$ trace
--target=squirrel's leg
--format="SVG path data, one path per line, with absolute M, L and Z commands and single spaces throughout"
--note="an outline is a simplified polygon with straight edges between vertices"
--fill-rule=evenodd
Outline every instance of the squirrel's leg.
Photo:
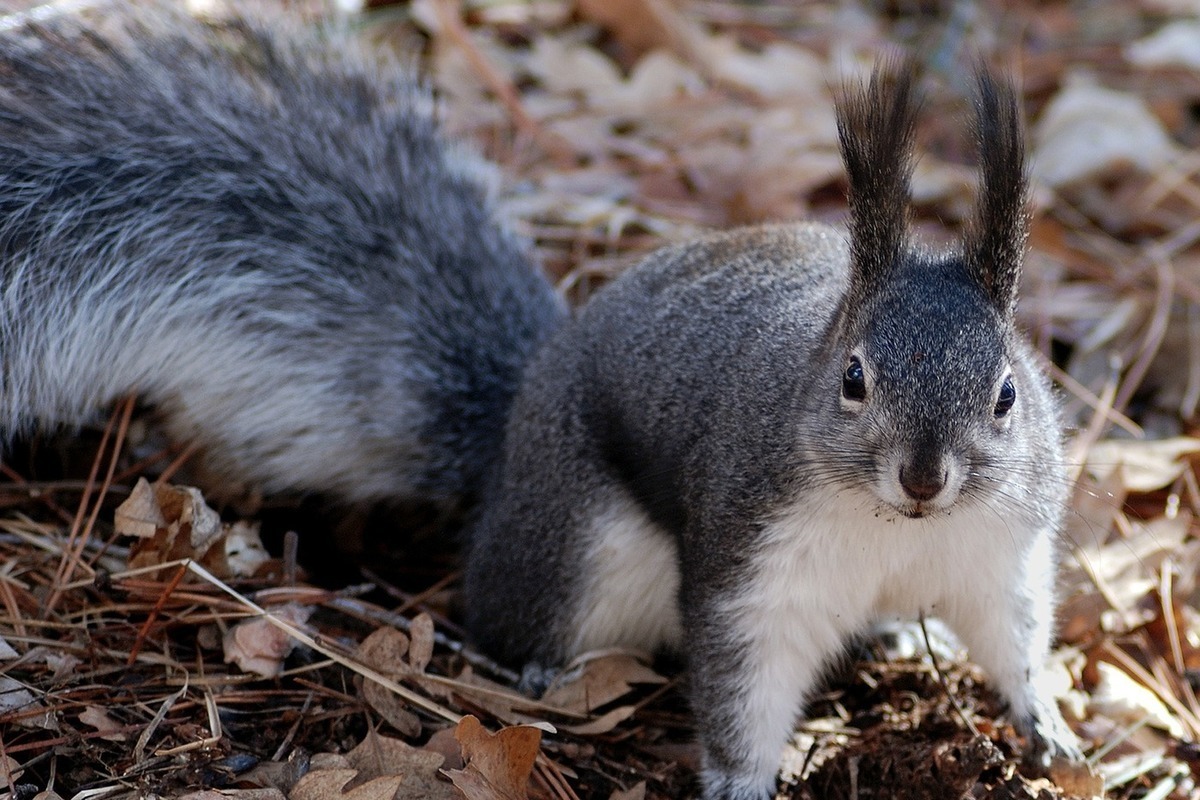
M 1044 765 L 1050 756 L 1060 756 L 1077 760 L 1082 758 L 1079 742 L 1061 714 L 1044 669 L 1053 635 L 1055 563 L 1053 555 L 1053 533 L 1041 533 L 1021 561 L 1018 581 L 1008 582 L 1003 579 L 1019 572 L 1003 570 L 979 570 L 980 575 L 996 575 L 996 580 L 976 582 L 956 602 L 948 604 L 944 617 L 967 646 L 971 659 L 985 670 L 999 694 L 1008 702 L 1013 721 L 1020 732 L 1029 738 L 1032 761 Z
M 841 647 L 844 633 L 816 608 L 803 613 L 804 603 L 762 603 L 755 588 L 762 576 L 749 579 L 749 585 L 732 587 L 724 596 L 697 597 L 695 578 L 684 574 L 684 593 L 684 629 L 689 663 L 690 699 L 703 749 L 704 800 L 758 800 L 772 796 L 783 749 L 824 666 Z

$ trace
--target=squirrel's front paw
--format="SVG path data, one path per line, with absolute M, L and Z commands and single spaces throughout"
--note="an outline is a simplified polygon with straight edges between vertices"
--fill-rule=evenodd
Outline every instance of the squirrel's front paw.
M 1082 761 L 1084 757 L 1080 740 L 1067 724 L 1054 701 L 1038 702 L 1031 713 L 1016 721 L 1016 728 L 1029 740 L 1024 760 L 1026 764 L 1040 770 L 1047 769 L 1055 759 L 1063 759 L 1074 762 Z
M 529 662 L 523 668 L 518 688 L 521 693 L 534 697 L 541 697 L 562 672 L 560 668 L 548 667 L 538 662 Z

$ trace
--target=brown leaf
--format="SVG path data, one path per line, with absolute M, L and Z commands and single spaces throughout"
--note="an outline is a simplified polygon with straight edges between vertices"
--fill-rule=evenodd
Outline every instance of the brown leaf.
M 351 766 L 359 771 L 359 776 L 350 784 L 351 788 L 358 782 L 391 775 L 399 776 L 403 779 L 396 793 L 397 799 L 406 798 L 436 800 L 440 798 L 450 799 L 460 797 L 452 785 L 438 776 L 445 759 L 441 754 L 425 749 L 413 747 L 397 739 L 381 736 L 371 731 L 358 746 L 345 755 Z
M 396 678 L 407 671 L 405 657 L 411 650 L 410 638 L 404 633 L 392 627 L 382 627 L 371 633 L 359 646 L 356 655 L 365 664 L 385 675 Z M 408 704 L 389 689 L 364 677 L 360 692 L 363 700 L 401 733 L 407 736 L 417 736 L 421 730 L 420 719 L 408 709 Z
M 408 660 L 413 669 L 418 672 L 424 672 L 432 657 L 434 646 L 434 622 L 428 613 L 421 613 L 410 622 L 409 634 L 411 638 L 409 647 Z
M 577 7 L 582 16 L 606 28 L 637 57 L 655 48 L 676 49 L 680 46 L 680 30 L 691 24 L 681 19 L 680 13 L 666 0 L 578 0 Z
M 1055 758 L 1049 766 L 1048 776 L 1066 795 L 1070 796 L 1103 798 L 1104 794 L 1104 778 L 1099 775 L 1085 762 L 1076 762 L 1061 758 Z
M 398 668 L 403 665 L 405 656 L 409 650 L 410 644 L 409 637 L 403 632 L 391 627 L 381 627 L 366 637 L 359 646 L 356 652 L 356 657 L 365 664 L 381 672 L 391 675 L 396 674 Z
M 282 661 L 292 650 L 296 643 L 287 632 L 266 619 L 260 617 L 241 622 L 229 629 L 223 642 L 226 663 L 236 663 L 243 671 L 257 674 L 268 678 L 275 677 L 282 669 Z M 297 626 L 302 626 L 313 612 L 314 608 L 291 603 L 268 610 L 271 615 Z
M 422 728 L 419 717 L 410 710 L 406 702 L 388 688 L 369 679 L 363 679 L 361 693 L 363 700 L 401 734 L 411 737 L 419 736 Z
M 579 713 L 588 713 L 629 693 L 633 684 L 661 684 L 668 681 L 628 653 L 603 653 L 584 662 L 581 668 L 567 672 L 571 679 L 551 686 L 542 699 L 544 703 Z
M 455 737 L 455 728 L 446 727 L 434 732 L 422 748 L 440 755 L 444 760 L 442 765 L 445 770 L 454 770 L 461 769 L 464 765 L 461 749 Z
M 403 781 L 400 776 L 390 776 L 375 778 L 354 787 L 348 785 L 360 774 L 354 769 L 313 770 L 300 779 L 289 795 L 289 800 L 393 800 Z
M 93 728 L 99 733 L 101 738 L 107 741 L 124 741 L 128 738 L 121 731 L 122 725 L 115 720 L 103 709 L 89 704 L 78 717 L 80 722 Z
M 643 780 L 627 790 L 616 790 L 610 795 L 609 800 L 644 800 L 646 793 L 646 784 Z
M 274 788 L 256 788 L 252 789 L 225 789 L 219 790 L 207 789 L 189 793 L 179 796 L 178 800 L 288 800 L 282 792 Z
M 131 548 L 128 562 L 129 568 L 138 568 L 190 558 L 196 560 L 219 577 L 252 576 L 269 558 L 259 536 L 257 525 L 238 523 L 232 526 L 223 524 L 217 512 L 208 506 L 199 490 L 192 487 L 148 483 L 144 478 L 139 480 L 129 498 L 116 509 L 114 523 L 117 533 L 137 538 Z
M 631 717 L 636 710 L 636 706 L 620 706 L 591 721 L 579 725 L 557 724 L 557 729 L 578 735 L 596 735 L 609 732 L 622 722 Z
M 463 770 L 452 770 L 447 772 L 454 784 L 470 800 L 526 800 L 528 782 L 539 750 L 541 731 L 536 728 L 525 726 L 507 727 L 494 734 L 489 733 L 474 716 L 467 716 L 460 721 L 455 731 L 455 737 L 461 746 L 466 765 Z
M 145 478 L 139 478 L 128 498 L 117 507 L 114 514 L 114 528 L 119 535 L 147 538 L 153 537 L 158 529 L 167 527 L 167 523 L 151 485 Z

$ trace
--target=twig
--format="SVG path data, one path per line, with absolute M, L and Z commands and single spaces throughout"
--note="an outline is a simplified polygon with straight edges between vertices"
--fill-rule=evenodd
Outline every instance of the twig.
M 519 131 L 535 142 L 555 162 L 562 166 L 570 164 L 573 160 L 573 154 L 565 142 L 547 132 L 529 115 L 512 83 L 497 69 L 477 45 L 462 20 L 458 2 L 454 0 L 435 0 L 432 5 L 441 29 L 454 44 L 461 49 L 474 70 L 502 104 Z
M 930 656 L 932 665 L 939 682 L 949 701 L 961 720 L 974 737 L 978 737 L 980 733 L 972 721 L 966 714 L 955 695 L 951 690 L 947 679 L 942 671 L 936 654 L 931 642 L 927 628 L 925 615 L 922 611 L 919 617 L 919 623 L 927 650 Z
M 283 631 L 296 640 L 332 659 L 356 673 L 383 686 L 414 705 L 457 725 L 462 716 L 412 691 L 374 669 L 352 659 L 319 641 L 293 624 L 276 616 L 236 591 L 199 564 L 189 560 L 187 564 L 190 570 L 206 581 L 220 589 L 272 625 Z

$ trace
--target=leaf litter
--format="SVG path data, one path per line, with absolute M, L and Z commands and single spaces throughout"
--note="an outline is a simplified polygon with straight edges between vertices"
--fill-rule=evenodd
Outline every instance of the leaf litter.
M 1035 775 L 1018 764 L 1021 742 L 980 672 L 947 641 L 929 655 L 880 642 L 852 655 L 815 699 L 784 757 L 783 797 L 1190 798 L 1200 796 L 1200 703 L 1199 519 L 1200 289 L 1200 86 L 1195 43 L 1200 6 L 1179 0 L 985 5 L 699 0 L 384 0 L 353 18 L 374 44 L 418 54 L 450 128 L 501 164 L 504 207 L 568 298 L 577 303 L 652 248 L 720 226 L 803 217 L 840 221 L 845 214 L 832 108 L 834 87 L 897 48 L 918 52 L 933 86 L 914 183 L 915 225 L 924 236 L 944 237 L 964 220 L 974 188 L 971 149 L 962 132 L 961 59 L 980 55 L 1015 70 L 1022 82 L 1032 156 L 1034 219 L 1020 313 L 1058 382 L 1071 426 L 1071 468 L 1078 482 L 1063 546 L 1061 637 L 1052 669 L 1067 716 L 1090 747 L 1088 769 Z M 178 452 L 146 457 L 154 442 L 127 403 L 119 407 L 99 445 L 86 433 L 68 443 L 85 462 L 119 466 L 112 481 L 83 480 L 45 466 L 45 451 L 6 459 L 0 493 L 0 779 L 14 796 L 315 798 L 496 797 L 666 798 L 694 794 L 698 755 L 675 667 L 609 652 L 581 660 L 539 701 L 516 692 L 519 677 L 472 650 L 454 624 L 456 586 L 452 560 L 414 558 L 402 541 L 421 538 L 422 521 L 388 520 L 402 580 L 310 584 L 288 538 L 264 547 L 249 520 L 226 524 L 195 490 L 135 480 Z M 294 0 L 289 14 L 328 14 L 320 2 Z M 213 0 L 204 13 L 225 13 L 231 4 Z

